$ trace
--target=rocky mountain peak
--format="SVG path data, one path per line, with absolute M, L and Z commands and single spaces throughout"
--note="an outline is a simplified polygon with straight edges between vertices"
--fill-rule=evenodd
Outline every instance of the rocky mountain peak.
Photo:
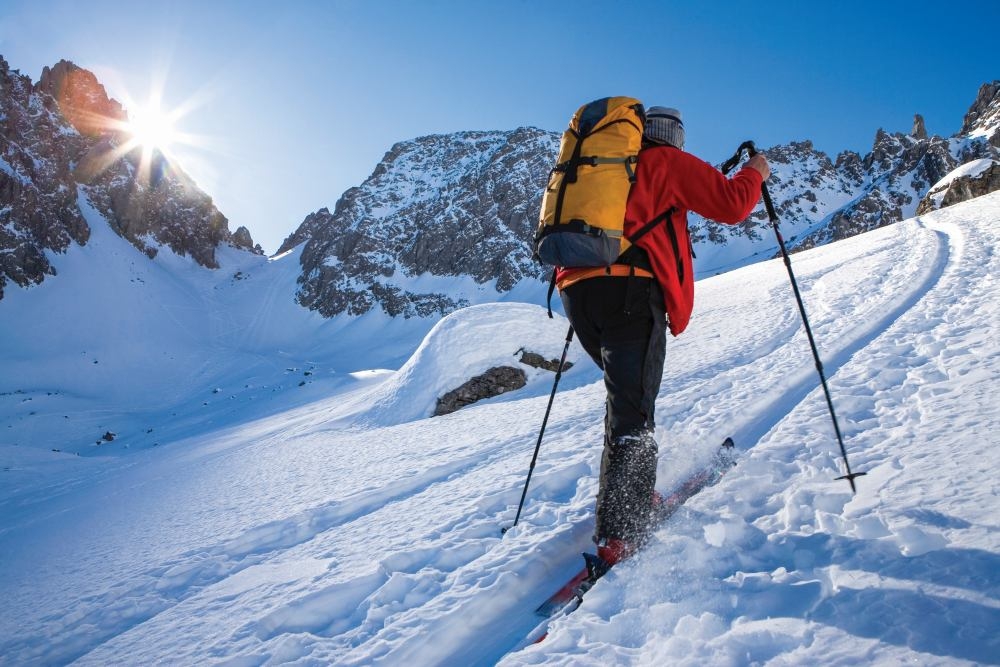
M 36 92 L 46 94 L 56 103 L 61 114 L 81 135 L 94 137 L 109 133 L 119 123 L 127 121 L 127 115 L 120 103 L 108 97 L 106 90 L 93 73 L 66 60 L 61 60 L 51 68 L 44 67 L 39 81 L 35 88 Z
M 163 245 L 208 267 L 217 267 L 216 248 L 223 243 L 262 254 L 245 228 L 231 234 L 226 218 L 182 170 L 157 153 L 144 166 L 140 150 L 127 151 L 127 138 L 119 128 L 127 116 L 120 104 L 110 98 L 94 74 L 66 60 L 44 69 L 41 80 L 35 85 L 0 58 L 0 299 L 8 279 L 22 286 L 39 283 L 47 276 L 57 273 L 46 252 L 63 253 L 71 243 L 86 245 L 91 231 L 81 212 L 86 203 L 94 207 L 121 236 L 152 258 Z
M 420 276 L 467 277 L 478 286 L 490 282 L 495 290 L 505 293 L 525 277 L 538 278 L 545 271 L 532 260 L 528 243 L 536 221 L 542 192 L 560 136 L 530 127 L 509 131 L 475 131 L 425 136 L 393 145 L 362 186 L 348 190 L 337 203 L 332 214 L 326 208 L 309 215 L 282 246 L 283 251 L 303 243 L 300 303 L 329 317 L 342 313 L 358 315 L 377 307 L 392 315 L 405 317 L 444 314 L 468 302 L 467 296 L 430 289 L 415 289 L 409 285 Z
M 928 138 L 924 118 L 919 114 L 915 114 L 914 119 L 913 126 L 910 133 L 910 136 L 919 140 L 923 140 Z
M 328 208 L 324 207 L 308 215 L 295 231 L 285 239 L 275 254 L 280 255 L 293 249 L 299 245 L 308 241 L 315 236 L 328 225 L 333 217 Z M 351 191 L 342 196 L 340 202 L 344 202 L 349 196 Z

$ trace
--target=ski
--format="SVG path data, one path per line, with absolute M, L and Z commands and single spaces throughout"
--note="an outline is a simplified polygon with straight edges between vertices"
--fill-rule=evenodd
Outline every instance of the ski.
M 584 595 L 609 568 L 594 555 L 585 553 L 584 557 L 586 565 L 575 575 L 536 609 L 535 613 L 546 619 L 532 633 L 536 638 L 529 637 L 526 643 L 536 643 L 545 638 L 547 627 L 555 618 L 567 615 L 580 606 Z M 668 495 L 665 496 L 653 522 L 654 529 L 662 525 L 689 499 L 702 490 L 717 483 L 727 471 L 736 464 L 736 452 L 733 440 L 727 437 L 718 450 L 710 464 L 690 476 Z

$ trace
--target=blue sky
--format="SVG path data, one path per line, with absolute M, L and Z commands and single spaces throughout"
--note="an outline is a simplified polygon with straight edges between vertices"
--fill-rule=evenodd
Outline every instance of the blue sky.
M 244 224 L 269 253 L 312 211 L 333 205 L 347 188 L 360 184 L 394 142 L 432 133 L 531 126 L 559 131 L 579 104 L 606 95 L 632 95 L 648 103 L 680 107 L 685 116 L 688 150 L 712 162 L 720 162 L 748 137 L 763 147 L 806 139 L 832 155 L 846 149 L 867 153 L 877 128 L 908 133 L 915 112 L 924 115 L 929 132 L 947 136 L 957 131 L 981 83 L 1000 78 L 1000 57 L 994 31 L 1000 20 L 999 2 L 654 2 L 533 0 L 485 1 L 248 1 L 200 0 L 92 1 L 4 0 L 0 5 L 0 53 L 11 66 L 37 81 L 43 67 L 65 58 L 95 72 L 114 97 L 145 101 L 152 87 L 162 87 L 163 107 L 190 106 L 176 128 L 201 138 L 198 146 L 175 147 L 181 163 L 229 219 L 231 229 Z

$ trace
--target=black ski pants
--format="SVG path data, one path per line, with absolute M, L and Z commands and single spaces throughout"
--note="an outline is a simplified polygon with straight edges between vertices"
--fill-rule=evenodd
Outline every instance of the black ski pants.
M 597 521 L 595 537 L 598 541 L 614 538 L 637 542 L 643 538 L 647 529 L 656 475 L 657 446 L 654 437 L 654 407 L 663 372 L 667 328 L 662 293 L 654 278 L 603 276 L 581 280 L 560 292 L 566 313 L 583 347 L 603 372 L 607 392 L 604 447 L 597 507 Z

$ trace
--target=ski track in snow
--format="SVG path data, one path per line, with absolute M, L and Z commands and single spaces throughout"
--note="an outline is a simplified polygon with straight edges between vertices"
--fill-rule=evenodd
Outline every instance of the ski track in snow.
M 79 564 L 69 552 L 34 571 L 45 583 L 35 591 L 28 566 L 2 587 L 12 608 L 0 613 L 0 664 L 218 663 L 223 664 L 703 664 L 996 663 L 1000 654 L 1000 563 L 992 459 L 942 445 L 972 437 L 985 447 L 998 424 L 996 342 L 996 234 L 984 223 L 964 229 L 959 211 L 969 206 L 888 227 L 842 245 L 851 251 L 818 250 L 792 257 L 855 471 L 865 471 L 855 497 L 840 480 L 839 451 L 784 268 L 778 261 L 700 283 L 692 331 L 668 343 L 667 366 L 657 410 L 661 489 L 669 486 L 706 461 L 726 434 L 747 452 L 722 483 L 691 500 L 637 559 L 616 569 L 593 589 L 578 612 L 555 623 L 545 643 L 508 654 L 537 622 L 531 611 L 580 565 L 579 551 L 588 548 L 600 452 L 603 387 L 586 359 L 563 377 L 519 527 L 499 536 L 513 519 L 547 397 L 544 387 L 441 417 L 388 426 L 351 424 L 366 388 L 240 429 L 190 439 L 190 454 L 175 446 L 146 477 L 124 465 L 101 476 L 119 488 L 92 491 L 95 502 L 131 502 L 151 494 L 135 524 L 91 534 L 128 514 L 111 511 L 103 524 L 83 516 L 64 549 L 93 547 L 91 558 L 107 558 L 107 566 Z M 150 562 L 114 550 L 141 539 L 165 539 Z M 45 521 L 23 523 L 29 554 Z M 61 495 L 47 517 L 74 511 Z M 79 592 L 68 604 L 60 586 Z

